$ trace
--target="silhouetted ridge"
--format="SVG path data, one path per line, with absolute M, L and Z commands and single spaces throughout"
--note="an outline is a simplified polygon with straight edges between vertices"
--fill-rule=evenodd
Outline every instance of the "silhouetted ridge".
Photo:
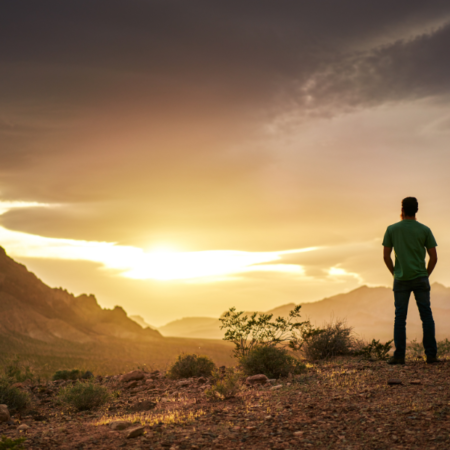
M 0 333 L 17 333 L 48 342 L 52 341 L 58 338 L 76 342 L 83 342 L 104 341 L 111 337 L 130 339 L 146 339 L 162 338 L 158 331 L 150 329 L 145 329 L 128 317 L 123 308 L 118 306 L 111 310 L 100 308 L 94 295 L 83 294 L 77 297 L 62 288 L 53 289 L 46 285 L 23 265 L 16 262 L 6 254 L 4 249 L 0 246 L 0 302 L 2 313 L 0 317 Z

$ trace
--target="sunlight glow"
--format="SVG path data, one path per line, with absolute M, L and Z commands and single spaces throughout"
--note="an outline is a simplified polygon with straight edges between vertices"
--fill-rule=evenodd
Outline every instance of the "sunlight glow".
M 208 277 L 217 277 L 247 272 L 283 272 L 300 275 L 305 274 L 302 266 L 293 264 L 276 263 L 282 259 L 281 255 L 314 251 L 317 247 L 270 252 L 251 252 L 232 250 L 216 250 L 192 252 L 178 252 L 167 246 L 162 246 L 146 252 L 140 248 L 129 246 L 123 246 L 113 243 L 51 238 L 9 230 L 0 226 L 0 241 L 10 255 L 14 257 L 20 257 L 71 260 L 83 260 L 96 262 L 102 265 L 104 269 L 114 271 L 120 276 L 135 279 L 174 280 L 185 280 Z M 12 202 L 0 202 L 0 215 L 14 207 L 45 207 L 50 206 L 45 204 Z

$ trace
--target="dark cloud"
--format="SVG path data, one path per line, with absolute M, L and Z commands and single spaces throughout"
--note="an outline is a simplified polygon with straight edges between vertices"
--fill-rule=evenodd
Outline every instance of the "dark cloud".
M 246 1 L 92 1 L 15 1 L 0 4 L 0 191 L 3 198 L 63 203 L 61 210 L 12 211 L 1 219 L 7 227 L 53 236 L 140 242 L 146 236 L 170 240 L 184 234 L 208 248 L 212 241 L 204 230 L 215 230 L 222 238 L 226 230 L 235 236 L 233 243 L 240 246 L 239 230 L 264 240 L 264 234 L 277 225 L 273 211 L 281 199 L 271 199 L 263 180 L 264 170 L 278 163 L 261 127 L 281 114 L 295 113 L 296 118 L 309 114 L 330 115 L 356 108 L 432 96 L 447 95 L 450 83 L 448 58 L 449 26 L 438 27 L 450 13 L 449 1 L 388 0 Z M 312 186 L 321 189 L 323 160 L 304 165 L 304 178 L 309 180 L 317 169 Z

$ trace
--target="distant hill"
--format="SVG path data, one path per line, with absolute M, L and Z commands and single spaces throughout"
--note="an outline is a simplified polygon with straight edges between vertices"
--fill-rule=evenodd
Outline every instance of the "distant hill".
M 153 326 L 148 324 L 141 316 L 137 315 L 132 315 L 128 317 L 137 323 L 143 328 L 149 328 L 154 330 L 157 329 Z
M 308 319 L 316 326 L 320 326 L 335 319 L 344 319 L 362 339 L 370 340 L 374 338 L 384 340 L 392 339 L 394 318 L 394 301 L 392 289 L 384 287 L 371 287 L 363 286 L 350 292 L 337 295 L 319 301 L 302 304 L 301 314 L 303 318 Z M 198 337 L 215 339 L 223 337 L 223 331 L 219 329 L 220 323 L 218 319 L 202 317 L 184 318 L 169 323 L 159 329 L 164 336 L 191 337 Z M 432 308 L 436 324 L 437 339 L 442 339 L 450 337 L 448 326 L 450 322 L 450 289 L 438 283 L 433 283 L 432 288 Z M 409 340 L 416 339 L 420 342 L 422 338 L 422 326 L 413 294 L 411 296 L 407 325 L 407 335 Z M 278 316 L 287 316 L 296 304 L 292 303 L 272 309 L 266 312 Z
M 163 339 L 159 332 L 150 328 L 144 328 L 129 318 L 123 308 L 118 306 L 111 310 L 101 308 L 93 295 L 81 295 L 77 297 L 60 288 L 53 289 L 47 286 L 25 267 L 7 256 L 5 250 L 0 247 L 0 335 L 5 334 L 23 335 L 31 338 L 50 343 L 58 339 L 63 339 L 71 342 L 84 343 L 106 341 L 111 338 L 122 338 L 134 340 L 146 340 Z

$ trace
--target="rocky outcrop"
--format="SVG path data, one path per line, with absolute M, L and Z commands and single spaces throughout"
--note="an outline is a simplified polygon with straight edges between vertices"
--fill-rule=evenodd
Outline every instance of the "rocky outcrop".
M 67 341 L 82 343 L 87 343 L 106 340 L 111 337 L 135 340 L 152 340 L 161 338 L 160 332 L 149 328 L 144 329 L 137 323 L 128 317 L 124 309 L 118 306 L 111 310 L 101 308 L 94 295 L 88 295 L 84 294 L 77 297 L 61 288 L 52 289 L 40 280 L 23 265 L 16 262 L 5 254 L 4 249 L 0 247 L 0 303 L 2 311 L 0 318 L 0 334 L 11 333 L 22 335 L 35 339 L 47 342 L 63 339 Z

